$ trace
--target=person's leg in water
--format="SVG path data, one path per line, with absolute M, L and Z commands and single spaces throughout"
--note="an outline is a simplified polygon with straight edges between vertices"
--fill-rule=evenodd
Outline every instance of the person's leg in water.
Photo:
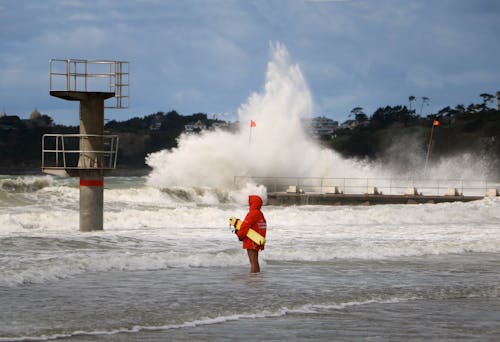
M 253 249 L 247 249 L 247 253 L 249 258 L 251 269 L 250 273 L 256 273 L 260 272 L 260 268 L 258 260 L 258 251 Z

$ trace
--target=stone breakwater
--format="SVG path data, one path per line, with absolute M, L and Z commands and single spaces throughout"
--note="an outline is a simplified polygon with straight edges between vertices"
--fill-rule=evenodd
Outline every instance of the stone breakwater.
M 273 192 L 268 194 L 268 205 L 366 205 L 389 204 L 417 204 L 434 203 L 455 202 L 459 201 L 464 202 L 479 200 L 484 198 L 484 196 L 443 195 L 394 195 L 372 194 L 334 194 L 312 193 L 299 193 Z

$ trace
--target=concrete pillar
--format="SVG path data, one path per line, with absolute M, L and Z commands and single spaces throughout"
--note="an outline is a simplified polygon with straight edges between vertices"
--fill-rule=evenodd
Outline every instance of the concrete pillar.
M 80 102 L 80 135 L 96 135 L 89 137 L 81 137 L 79 146 L 80 152 L 77 169 L 65 170 L 71 172 L 71 176 L 80 176 L 80 231 L 86 231 L 103 230 L 103 199 L 104 171 L 103 159 L 104 141 L 103 137 L 104 127 L 104 101 L 116 95 L 111 92 L 65 91 L 51 91 L 50 95 L 67 100 Z
M 80 176 L 80 231 L 85 232 L 99 230 L 103 230 L 103 192 L 104 178 L 103 176 L 91 171 L 81 171 Z
M 98 93 L 86 93 L 85 98 L 80 101 L 80 134 L 85 135 L 99 135 L 99 137 L 84 137 L 80 139 L 80 151 L 89 151 L 80 154 L 78 166 L 85 169 L 92 168 L 102 168 L 103 158 L 102 160 L 103 155 L 91 151 L 102 151 L 104 146 L 102 137 L 104 129 L 104 98 Z
M 103 131 L 104 133 L 104 100 L 110 96 L 106 93 L 85 92 L 80 100 L 80 134 L 85 135 L 97 135 L 97 137 L 80 137 L 80 155 L 78 165 L 80 169 L 80 231 L 86 231 L 103 230 L 103 187 L 104 183 L 103 170 L 103 154 L 98 151 L 104 151 Z

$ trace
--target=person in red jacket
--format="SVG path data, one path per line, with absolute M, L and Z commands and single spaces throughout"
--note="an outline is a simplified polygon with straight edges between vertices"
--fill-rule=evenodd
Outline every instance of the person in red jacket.
M 254 195 L 249 195 L 249 211 L 242 222 L 237 222 L 240 220 L 232 217 L 230 220 L 230 224 L 236 228 L 236 233 L 240 241 L 243 242 L 242 248 L 247 250 L 248 255 L 251 268 L 251 273 L 255 273 L 260 272 L 260 268 L 258 260 L 258 255 L 259 251 L 264 250 L 264 243 L 258 244 L 247 236 L 250 228 L 265 238 L 266 234 L 267 226 L 266 220 L 263 214 L 260 210 L 263 204 L 261 197 Z

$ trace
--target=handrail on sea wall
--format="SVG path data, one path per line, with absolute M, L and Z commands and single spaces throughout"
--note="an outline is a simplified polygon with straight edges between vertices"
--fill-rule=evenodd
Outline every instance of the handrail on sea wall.
M 449 179 L 397 178 L 360 178 L 338 177 L 270 177 L 248 176 L 234 176 L 234 183 L 236 186 L 248 183 L 253 183 L 266 186 L 268 192 L 285 192 L 291 186 L 296 188 L 298 192 L 313 193 L 326 193 L 331 191 L 331 189 L 335 189 L 344 194 L 370 194 L 401 195 L 410 190 L 415 191 L 415 194 L 432 195 L 446 195 L 452 190 L 461 195 L 484 195 L 488 189 L 495 188 L 500 188 L 500 181 L 485 180 Z

